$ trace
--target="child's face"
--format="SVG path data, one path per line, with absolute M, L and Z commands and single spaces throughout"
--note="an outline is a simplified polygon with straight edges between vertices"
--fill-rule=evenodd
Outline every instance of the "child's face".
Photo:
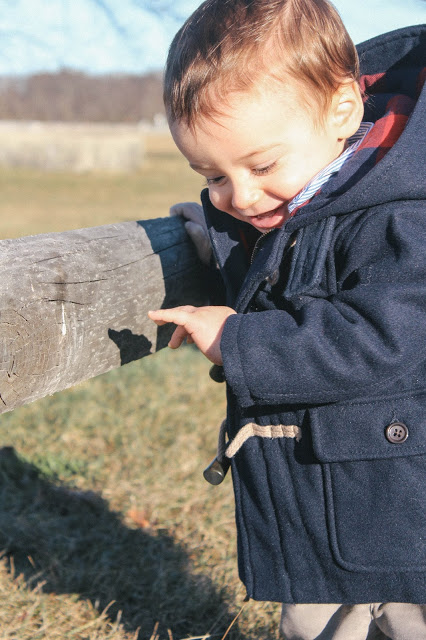
M 328 115 L 315 127 L 316 106 L 310 113 L 298 97 L 294 88 L 280 89 L 271 82 L 269 87 L 265 81 L 263 88 L 255 87 L 247 92 L 234 94 L 222 114 L 211 119 L 203 118 L 192 131 L 182 121 L 171 124 L 171 131 L 175 142 L 194 170 L 206 178 L 211 201 L 215 207 L 238 219 L 249 223 L 262 232 L 281 226 L 289 216 L 287 205 L 308 181 L 342 152 L 345 142 L 334 118 Z

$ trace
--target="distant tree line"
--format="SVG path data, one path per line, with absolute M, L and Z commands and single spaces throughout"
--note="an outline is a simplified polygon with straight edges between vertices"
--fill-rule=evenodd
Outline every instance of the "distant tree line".
M 144 120 L 152 120 L 156 114 L 164 112 L 162 100 L 162 73 L 152 73 L 145 75 L 113 75 L 93 76 L 70 70 L 63 70 L 56 73 L 41 73 L 29 76 L 0 78 L 0 120 L 15 120 L 113 122 L 134 123 Z

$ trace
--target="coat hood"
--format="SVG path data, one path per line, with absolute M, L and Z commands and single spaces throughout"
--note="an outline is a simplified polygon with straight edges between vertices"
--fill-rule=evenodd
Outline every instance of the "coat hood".
M 353 157 L 310 203 L 304 207 L 285 225 L 290 232 L 320 218 L 340 215 L 393 201 L 424 199 L 426 190 L 424 176 L 425 154 L 426 89 L 424 85 L 426 58 L 426 26 L 421 25 L 401 29 L 379 36 L 358 45 L 361 69 L 361 85 L 366 93 L 364 120 L 376 123 L 367 138 L 373 138 L 374 142 L 363 144 Z M 400 127 L 403 120 L 406 125 L 394 144 L 392 126 Z M 380 138 L 372 132 L 380 130 Z

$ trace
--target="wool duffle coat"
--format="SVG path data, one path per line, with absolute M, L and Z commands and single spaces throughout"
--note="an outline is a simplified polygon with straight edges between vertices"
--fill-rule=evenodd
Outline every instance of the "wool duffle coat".
M 358 46 L 366 96 L 364 120 L 375 124 L 356 153 L 316 196 L 281 227 L 261 236 L 250 226 L 214 208 L 205 189 L 202 199 L 214 252 L 224 286 L 226 304 L 238 311 L 225 322 L 221 345 L 228 403 L 226 426 L 230 444 L 247 426 L 251 431 L 232 457 L 232 474 L 235 494 L 239 572 L 250 598 L 288 603 L 426 602 L 425 460 L 426 446 L 426 235 L 424 134 L 426 97 L 420 81 L 426 47 L 424 27 L 414 26 L 380 36 Z

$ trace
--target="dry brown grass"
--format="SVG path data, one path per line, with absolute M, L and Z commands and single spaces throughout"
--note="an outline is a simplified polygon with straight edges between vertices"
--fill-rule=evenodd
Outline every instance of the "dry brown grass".
M 78 173 L 95 170 L 103 170 L 111 172 L 124 172 L 140 169 L 144 160 L 144 134 L 142 128 L 134 125 L 89 123 L 37 122 L 0 122 L 0 166 L 11 167 L 29 167 L 46 171 L 70 171 Z

